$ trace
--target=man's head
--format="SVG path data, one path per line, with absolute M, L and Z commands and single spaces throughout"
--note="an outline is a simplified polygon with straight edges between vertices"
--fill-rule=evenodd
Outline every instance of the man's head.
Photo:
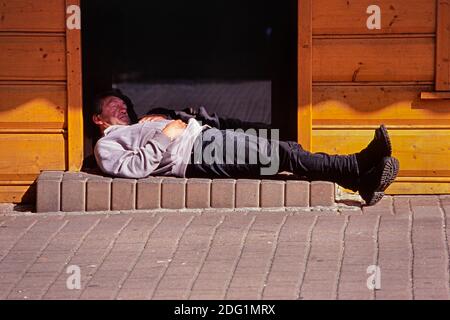
M 102 132 L 110 126 L 115 125 L 127 125 L 131 124 L 129 112 L 129 99 L 125 96 L 118 90 L 113 90 L 108 92 L 103 93 L 97 96 L 94 102 L 94 113 L 92 117 L 93 122 L 97 125 Z

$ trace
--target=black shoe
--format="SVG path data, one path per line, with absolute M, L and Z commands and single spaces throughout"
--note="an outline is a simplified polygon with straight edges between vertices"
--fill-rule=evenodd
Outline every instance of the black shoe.
M 358 165 L 359 170 L 361 177 L 367 171 L 374 167 L 385 157 L 390 157 L 392 154 L 392 147 L 388 132 L 385 126 L 381 125 L 380 127 L 375 130 L 374 138 L 365 149 L 356 154 Z
M 361 177 L 361 183 L 359 191 L 360 195 L 366 203 L 367 206 L 371 206 L 375 204 L 381 200 L 384 196 L 384 192 L 394 181 L 398 174 L 399 168 L 399 162 L 396 158 L 392 157 L 384 157 L 377 165 L 366 173 Z

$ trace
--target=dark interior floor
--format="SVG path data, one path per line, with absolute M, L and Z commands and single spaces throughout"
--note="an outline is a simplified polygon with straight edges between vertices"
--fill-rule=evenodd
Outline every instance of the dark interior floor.
M 159 107 L 163 107 L 176 110 L 180 110 L 189 107 L 198 107 L 202 106 L 212 113 L 215 112 L 219 115 L 226 118 L 234 118 L 254 122 L 271 123 L 271 82 L 262 80 L 256 81 L 237 81 L 210 80 L 206 81 L 173 80 L 163 82 L 159 81 L 140 83 L 126 82 L 113 85 L 130 97 L 134 104 L 135 110 L 138 116 L 146 114 L 148 110 Z

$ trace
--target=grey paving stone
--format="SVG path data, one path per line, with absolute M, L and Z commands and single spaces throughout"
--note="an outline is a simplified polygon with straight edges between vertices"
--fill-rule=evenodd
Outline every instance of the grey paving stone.
M 44 180 L 45 179 L 49 179 L 60 178 L 62 179 L 64 175 L 64 172 L 62 171 L 42 171 L 38 179 Z
M 112 186 L 112 202 L 111 209 L 116 211 L 117 210 L 134 210 L 136 203 L 136 180 L 132 179 L 125 179 L 117 178 L 113 179 Z
M 232 179 L 216 179 L 212 181 L 211 188 L 211 207 L 216 208 L 235 208 L 235 194 L 236 180 Z
M 88 178 L 88 174 L 81 172 L 64 172 L 62 179 L 63 181 L 68 180 L 81 180 L 86 179 Z
M 187 181 L 186 192 L 186 208 L 210 208 L 211 188 L 211 179 L 190 179 Z
M 162 193 L 161 204 L 162 208 L 171 209 L 181 209 L 185 208 L 186 188 L 186 183 L 187 179 L 179 178 L 165 178 L 162 183 Z
M 161 185 L 164 178 L 158 177 L 150 177 L 146 179 L 139 179 L 137 183 L 137 209 L 141 210 L 148 209 L 157 209 L 161 208 Z
M 36 210 L 38 213 L 51 212 L 56 212 L 60 211 L 61 207 L 61 181 L 63 176 L 63 172 L 48 171 L 46 172 L 42 172 L 37 181 L 37 187 Z
M 310 203 L 310 183 L 307 181 L 298 181 L 292 180 L 290 181 L 286 181 L 286 191 L 285 189 L 286 194 L 285 207 L 309 207 Z
M 86 183 L 87 179 L 84 175 L 75 173 L 65 173 L 61 185 L 61 211 L 66 212 L 70 212 L 85 211 L 86 207 Z
M 262 180 L 261 183 L 261 190 L 260 188 L 261 196 L 261 206 L 266 208 L 271 207 L 284 207 L 285 203 L 285 181 L 266 180 Z
M 364 215 L 393 215 L 394 213 L 393 200 L 392 196 L 385 195 L 378 203 L 372 206 L 364 206 L 362 209 Z
M 90 179 L 87 181 L 86 194 L 86 211 L 107 211 L 111 210 L 111 188 L 112 178 L 101 178 L 99 177 L 94 179 Z
M 310 205 L 314 207 L 315 206 L 333 206 L 335 203 L 335 184 L 330 182 L 318 181 L 314 181 L 310 183 Z
M 240 179 L 236 181 L 236 208 L 244 208 L 259 207 L 260 203 L 260 180 Z

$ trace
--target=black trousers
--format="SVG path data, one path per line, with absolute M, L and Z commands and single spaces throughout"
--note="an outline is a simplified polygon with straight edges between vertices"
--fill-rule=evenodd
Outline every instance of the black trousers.
M 318 180 L 333 182 L 357 192 L 359 175 L 356 155 L 331 155 L 324 153 L 312 153 L 304 150 L 300 144 L 292 141 L 280 141 L 263 136 L 228 130 L 220 130 L 216 128 L 204 130 L 200 137 L 195 142 L 190 162 L 187 167 L 186 178 L 230 178 L 237 179 L 241 178 L 262 179 L 267 179 L 280 172 L 286 171 L 291 172 L 303 179 L 310 181 Z

